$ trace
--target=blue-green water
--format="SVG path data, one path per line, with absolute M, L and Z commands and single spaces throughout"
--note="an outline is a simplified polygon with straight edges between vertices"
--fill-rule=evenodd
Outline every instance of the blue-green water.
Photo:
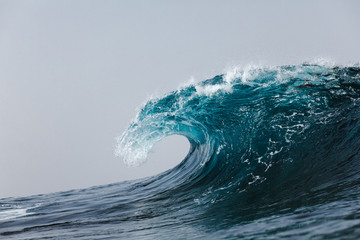
M 187 156 L 178 166 L 154 177 L 79 190 L 20 198 L 0 199 L 0 239 L 239 239 L 359 239 L 360 232 L 360 68 L 305 64 L 293 66 L 269 67 L 256 67 L 236 70 L 196 84 L 190 84 L 163 97 L 148 101 L 124 134 L 118 140 L 117 153 L 130 165 L 137 165 L 146 160 L 147 153 L 156 142 L 170 135 L 182 135 L 188 138 L 191 148 Z

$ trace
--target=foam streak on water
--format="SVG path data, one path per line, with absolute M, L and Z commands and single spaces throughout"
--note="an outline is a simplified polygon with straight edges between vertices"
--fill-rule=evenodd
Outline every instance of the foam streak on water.
M 292 66 L 238 68 L 200 83 L 191 83 L 163 97 L 149 100 L 123 135 L 119 137 L 116 153 L 129 165 L 139 165 L 146 161 L 148 153 L 157 142 L 171 135 L 181 135 L 186 137 L 191 145 L 189 153 L 179 165 L 159 175 L 144 179 L 91 188 L 24 198 L 0 199 L 0 236 L 10 239 L 235 239 L 356 239 L 360 236 L 360 69 L 356 67 L 339 67 L 332 63 L 322 61 Z

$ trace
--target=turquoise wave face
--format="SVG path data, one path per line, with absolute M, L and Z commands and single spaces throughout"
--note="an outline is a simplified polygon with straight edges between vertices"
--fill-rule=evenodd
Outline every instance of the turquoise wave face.
M 244 210 L 261 206 L 292 206 L 295 200 L 307 195 L 310 201 L 314 204 L 319 200 L 331 201 L 336 196 L 332 189 L 341 192 L 341 188 L 358 180 L 354 175 L 360 171 L 360 69 L 355 67 L 329 67 L 311 64 L 305 64 L 297 66 L 287 66 L 236 70 L 199 83 L 190 85 L 170 93 L 166 96 L 148 101 L 129 128 L 119 139 L 118 154 L 123 156 L 127 164 L 136 165 L 146 160 L 147 153 L 156 142 L 167 136 L 175 134 L 187 137 L 192 146 L 188 155 L 178 167 L 166 173 L 163 182 L 161 177 L 156 179 L 176 194 L 185 191 L 196 192 L 195 201 L 200 205 L 211 205 L 216 209 L 232 209 L 224 212 L 225 219 L 238 219 L 233 216 L 243 216 Z
M 117 154 L 121 155 L 128 165 L 138 165 L 146 160 L 147 154 L 154 144 L 169 135 L 181 135 L 186 137 L 191 145 L 189 153 L 179 165 L 159 175 L 148 178 L 86 189 L 22 198 L 0 199 L 0 235 L 8 239 L 234 239 L 355 239 L 359 238 L 360 170 L 360 68 L 304 64 L 295 66 L 236 69 L 230 72 L 196 84 L 192 84 L 172 92 L 165 96 L 148 101 L 126 131 L 118 140 Z

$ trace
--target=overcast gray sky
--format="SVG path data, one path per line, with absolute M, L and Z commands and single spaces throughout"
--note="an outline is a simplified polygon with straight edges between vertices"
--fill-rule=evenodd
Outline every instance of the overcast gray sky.
M 340 64 L 360 62 L 360 1 L 209 1 L 106 1 L 60 1 L 54 0 L 32 1 L 0 0 L 0 197 L 19 196 L 79 188 L 137 178 L 161 172 L 180 162 L 187 152 L 189 146 L 184 138 L 174 137 L 160 144 L 146 164 L 136 168 L 126 168 L 121 159 L 114 156 L 115 137 L 122 133 L 136 113 L 135 109 L 153 94 L 160 95 L 175 89 L 192 77 L 199 81 L 221 73 L 230 66 L 252 63 L 274 64 L 294 64 L 320 57 L 334 58 Z

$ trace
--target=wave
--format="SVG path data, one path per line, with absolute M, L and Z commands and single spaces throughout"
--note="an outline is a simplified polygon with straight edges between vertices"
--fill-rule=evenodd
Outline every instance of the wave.
M 197 187 L 202 189 L 206 196 L 195 200 L 199 203 L 215 202 L 234 199 L 238 202 L 239 198 L 250 199 L 254 196 L 265 198 L 270 195 L 284 200 L 284 195 L 293 197 L 296 192 L 316 191 L 338 183 L 358 172 L 359 163 L 352 165 L 360 156 L 360 109 L 360 71 L 358 67 L 343 67 L 312 64 L 272 67 L 250 67 L 232 70 L 227 73 L 199 83 L 192 84 L 172 92 L 163 97 L 149 100 L 140 111 L 125 133 L 118 140 L 117 153 L 129 165 L 138 165 L 146 161 L 148 152 L 156 142 L 170 135 L 181 135 L 186 137 L 192 145 L 189 153 L 179 166 L 162 176 L 173 181 L 167 183 L 172 189 Z

